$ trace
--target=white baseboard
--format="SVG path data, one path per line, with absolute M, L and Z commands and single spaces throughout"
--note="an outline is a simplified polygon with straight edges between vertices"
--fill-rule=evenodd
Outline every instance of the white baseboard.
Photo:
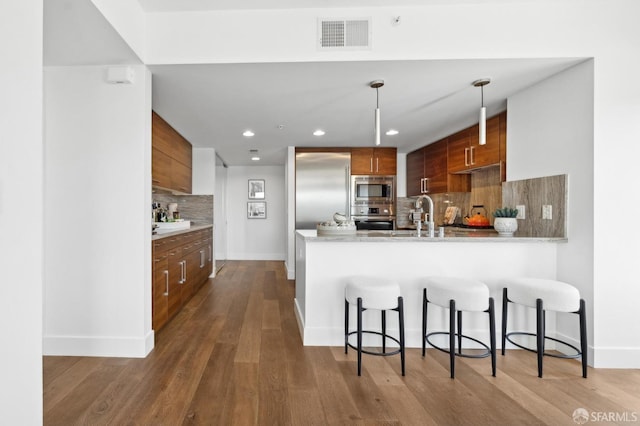
M 52 356 L 85 356 L 108 357 L 120 357 L 143 358 L 147 356 L 154 347 L 154 333 L 152 329 L 146 336 L 139 338 L 132 337 L 88 336 L 43 336 L 43 355 Z

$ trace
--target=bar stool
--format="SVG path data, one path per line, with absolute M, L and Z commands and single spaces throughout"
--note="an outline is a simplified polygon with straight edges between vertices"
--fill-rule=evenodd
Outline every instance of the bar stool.
M 357 350 L 358 370 L 358 376 L 361 376 L 361 365 L 362 353 L 380 356 L 388 356 L 400 354 L 402 375 L 405 376 L 405 344 L 403 299 L 400 292 L 400 288 L 397 282 L 374 277 L 357 276 L 348 279 L 345 289 L 345 355 L 350 347 Z M 367 309 L 381 310 L 381 332 L 362 329 L 362 313 Z M 398 311 L 399 320 L 399 339 L 388 335 L 386 329 L 386 310 Z M 363 334 L 374 334 L 382 337 L 382 352 L 377 352 L 363 349 L 362 344 Z M 349 304 L 357 305 L 357 331 L 349 331 Z M 397 350 L 387 351 L 386 345 L 387 338 L 400 345 Z M 349 336 L 357 334 L 357 345 L 349 344 Z
M 538 377 L 543 377 L 543 355 L 559 358 L 570 358 L 574 359 L 581 358 L 582 364 L 582 377 L 587 378 L 587 338 L 585 300 L 581 298 L 578 290 L 570 284 L 555 280 L 532 278 L 515 278 L 507 281 L 503 290 L 502 325 L 502 355 L 505 355 L 505 345 L 507 340 L 519 348 L 537 353 L 538 369 Z M 580 326 L 580 349 L 564 341 L 545 335 L 545 318 L 547 310 L 551 311 L 573 313 L 578 314 Z M 507 333 L 507 315 L 509 302 L 522 305 L 536 309 L 536 333 L 517 331 Z M 568 355 L 545 352 L 545 343 L 546 339 L 569 347 L 577 353 Z M 536 350 L 532 349 L 513 341 L 510 337 L 515 335 L 536 336 Z
M 482 282 L 475 280 L 451 277 L 429 277 L 424 279 L 422 329 L 422 356 L 425 357 L 426 343 L 443 352 L 449 353 L 450 359 L 450 372 L 451 378 L 455 378 L 455 356 L 470 358 L 483 358 L 491 356 L 492 376 L 496 376 L 496 348 L 495 325 L 495 314 L 494 301 L 490 294 L 488 287 Z M 462 334 L 462 311 L 479 312 L 489 313 L 490 342 L 489 346 L 477 339 Z M 440 331 L 427 334 L 427 311 L 429 303 L 449 309 L 449 332 Z M 462 338 L 479 343 L 486 351 L 479 354 L 466 354 L 462 352 Z M 449 335 L 449 348 L 445 349 L 434 344 L 429 338 L 435 335 Z M 457 337 L 458 344 L 456 353 L 455 337 Z M 457 317 L 457 333 L 456 330 L 456 315 Z

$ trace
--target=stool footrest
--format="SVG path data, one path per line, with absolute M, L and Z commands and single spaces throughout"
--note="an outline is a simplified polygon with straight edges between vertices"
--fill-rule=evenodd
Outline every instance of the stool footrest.
M 366 354 L 378 356 L 388 356 L 395 355 L 401 353 L 401 348 L 388 352 L 375 352 L 363 349 L 361 351 Z M 395 342 L 400 346 L 400 340 L 390 335 L 386 335 L 380 332 L 363 330 L 361 334 L 373 334 L 387 338 Z M 352 344 L 347 341 L 347 345 L 354 350 L 358 350 L 357 346 Z M 348 337 L 352 335 L 357 334 L 357 331 L 353 331 L 348 333 Z
M 467 354 L 461 353 L 462 349 L 458 348 L 460 352 L 455 352 L 455 355 L 466 358 L 485 358 L 491 356 L 491 348 L 483 342 L 479 340 L 469 336 L 465 335 L 459 335 L 464 339 L 470 340 L 479 344 L 487 350 L 483 353 L 477 354 Z M 437 335 L 444 335 L 448 336 L 451 334 L 448 332 L 433 332 L 425 335 L 425 340 L 434 348 L 438 350 L 446 353 L 450 353 L 450 348 L 443 348 L 435 344 L 430 340 L 430 336 Z M 456 338 L 459 336 L 458 333 L 454 333 Z
M 544 356 L 548 356 L 557 358 L 570 359 L 576 359 L 581 357 L 582 353 L 578 348 L 565 341 L 544 335 L 545 340 L 550 340 L 554 342 L 559 343 L 566 346 L 570 348 L 576 352 L 575 354 L 557 354 L 546 352 L 543 353 Z M 523 349 L 537 354 L 537 350 L 527 347 L 516 342 L 512 340 L 510 336 L 515 335 L 527 336 L 536 337 L 536 333 L 526 332 L 517 332 L 519 331 L 514 332 L 506 333 L 505 338 L 507 341 L 521 349 Z

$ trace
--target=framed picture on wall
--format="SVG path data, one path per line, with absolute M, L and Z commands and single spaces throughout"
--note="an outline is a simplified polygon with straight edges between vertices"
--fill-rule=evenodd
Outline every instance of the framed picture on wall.
M 248 179 L 248 199 L 265 199 L 265 179 Z
M 266 219 L 266 202 L 248 202 L 247 215 L 248 219 Z

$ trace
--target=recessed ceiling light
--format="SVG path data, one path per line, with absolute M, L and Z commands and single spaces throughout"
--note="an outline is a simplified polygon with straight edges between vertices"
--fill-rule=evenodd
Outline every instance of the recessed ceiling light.
M 258 150 L 256 149 L 252 149 L 248 152 L 250 152 L 250 157 L 252 161 L 259 161 L 260 159 L 259 155 L 258 154 Z
M 319 129 L 318 129 L 313 132 L 314 137 L 315 136 L 321 136 L 325 135 L 325 132 L 323 130 Z
M 247 137 L 251 137 L 255 135 L 255 133 L 250 130 L 247 130 L 243 132 L 243 136 Z
M 393 136 L 399 134 L 399 131 L 394 129 L 391 129 L 386 132 L 386 135 L 391 136 Z

